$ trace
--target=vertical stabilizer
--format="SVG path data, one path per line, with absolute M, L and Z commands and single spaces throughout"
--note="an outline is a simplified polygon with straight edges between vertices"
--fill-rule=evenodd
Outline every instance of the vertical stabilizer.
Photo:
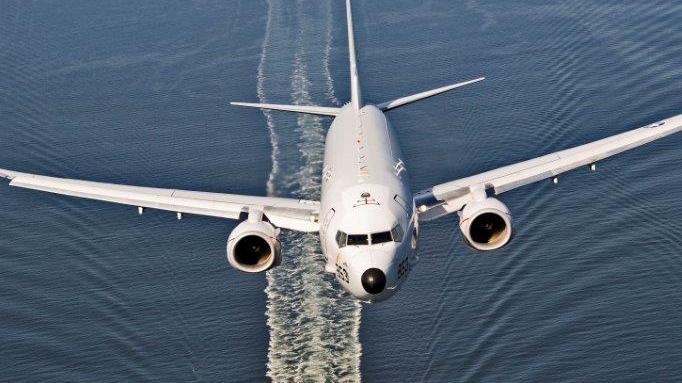
M 358 111 L 362 108 L 363 104 L 362 100 L 360 84 L 358 73 L 357 64 L 352 15 L 351 2 L 350 0 L 346 0 L 347 27 L 348 35 L 350 69 L 351 91 L 351 102 L 355 110 Z

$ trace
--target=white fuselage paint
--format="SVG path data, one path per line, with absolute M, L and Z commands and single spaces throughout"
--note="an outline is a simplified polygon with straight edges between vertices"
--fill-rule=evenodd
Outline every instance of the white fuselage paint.
M 386 299 L 395 293 L 407 276 L 410 266 L 416 256 L 416 217 L 410 185 L 398 142 L 386 117 L 376 106 L 367 105 L 356 111 L 351 104 L 345 106 L 332 123 L 326 137 L 320 215 L 320 236 L 322 248 L 327 260 L 326 271 L 335 273 L 340 284 L 355 297 L 364 301 L 374 302 Z M 391 231 L 398 223 L 404 234 L 400 242 L 388 242 L 377 244 L 339 247 L 336 238 L 338 231 L 359 235 Z M 371 268 L 377 268 L 383 271 L 386 277 L 386 288 L 377 295 L 367 293 L 361 282 L 362 273 Z M 362 196 L 368 192 L 368 199 Z

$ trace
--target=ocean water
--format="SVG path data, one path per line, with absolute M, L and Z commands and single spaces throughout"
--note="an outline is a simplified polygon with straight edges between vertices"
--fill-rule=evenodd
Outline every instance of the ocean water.
M 152 211 L 139 218 L 135 209 L 0 186 L 0 382 L 94 382 L 149 381 L 173 382 L 330 381 L 521 382 L 677 382 L 682 374 L 682 154 L 679 134 L 601 163 L 596 174 L 580 169 L 562 177 L 558 186 L 545 181 L 500 196 L 514 214 L 515 238 L 507 248 L 486 254 L 467 249 L 460 239 L 455 216 L 423 226 L 420 260 L 402 291 L 384 303 L 360 306 L 323 272 L 323 258 L 315 236 L 286 233 L 284 265 L 264 275 L 245 275 L 228 268 L 224 244 L 234 222 L 189 216 L 178 222 L 173 214 Z M 0 167 L 51 175 L 130 184 L 235 193 L 317 198 L 324 137 L 330 119 L 237 109 L 228 101 L 260 101 L 341 106 L 349 97 L 344 3 L 330 0 L 112 2 L 0 1 Z M 406 1 L 354 1 L 360 71 L 366 100 L 379 102 L 437 86 L 485 75 L 482 83 L 390 112 L 416 189 L 598 139 L 682 112 L 682 3 L 671 1 Z

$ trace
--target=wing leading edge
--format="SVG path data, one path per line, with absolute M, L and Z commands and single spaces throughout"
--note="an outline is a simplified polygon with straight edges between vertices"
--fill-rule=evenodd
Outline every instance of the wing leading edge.
M 606 158 L 678 132 L 682 130 L 682 114 L 671 118 L 633 130 L 570 149 L 560 151 L 533 159 L 493 170 L 476 175 L 440 184 L 415 195 L 415 203 L 420 213 L 420 220 L 429 221 L 462 209 L 473 197 L 473 191 L 484 189 L 492 189 L 496 195 L 507 191 L 542 180 L 556 177 L 561 174 L 579 167 L 593 164 Z
M 239 195 L 132 186 L 50 177 L 0 169 L 0 177 L 9 179 L 12 186 L 89 199 L 147 208 L 190 214 L 232 219 L 239 219 L 241 215 L 252 209 L 261 210 L 275 226 L 296 231 L 315 232 L 319 230 L 318 216 L 319 202 L 284 198 L 249 196 Z

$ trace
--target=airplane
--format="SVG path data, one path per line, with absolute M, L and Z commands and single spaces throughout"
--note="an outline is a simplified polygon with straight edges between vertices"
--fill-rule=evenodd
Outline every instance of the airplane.
M 437 185 L 414 194 L 410 186 L 407 168 L 396 136 L 386 115 L 390 110 L 483 80 L 479 78 L 423 92 L 374 105 L 363 102 L 356 57 L 351 1 L 346 0 L 351 100 L 341 107 L 244 103 L 232 103 L 239 106 L 333 117 L 326 137 L 320 201 L 139 187 L 51 177 L 0 169 L 0 177 L 9 179 L 12 186 L 133 206 L 142 214 L 147 208 L 175 212 L 180 220 L 186 214 L 225 218 L 240 221 L 227 239 L 227 260 L 232 267 L 245 273 L 262 273 L 279 265 L 282 258 L 279 236 L 282 229 L 302 232 L 319 233 L 321 248 L 326 258 L 325 272 L 334 274 L 339 284 L 357 299 L 371 303 L 382 301 L 392 296 L 407 278 L 417 259 L 420 225 L 453 213 L 459 214 L 459 229 L 466 244 L 475 250 L 490 251 L 506 246 L 512 238 L 512 216 L 505 204 L 495 197 L 507 191 L 543 180 L 558 182 L 558 175 L 584 166 L 594 171 L 598 161 L 682 130 L 682 114 L 636 129 L 580 146 Z

